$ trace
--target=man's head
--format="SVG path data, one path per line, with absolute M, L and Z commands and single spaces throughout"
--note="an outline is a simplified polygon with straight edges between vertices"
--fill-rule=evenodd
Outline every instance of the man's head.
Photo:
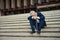
M 37 16 L 37 13 L 34 11 L 30 11 L 30 15 L 33 16 Z

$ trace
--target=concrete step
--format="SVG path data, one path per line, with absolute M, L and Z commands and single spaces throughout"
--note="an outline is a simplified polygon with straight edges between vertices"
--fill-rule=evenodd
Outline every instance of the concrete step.
M 2 15 L 0 18 L 8 18 L 8 17 L 10 18 L 17 17 L 15 18 L 19 17 L 17 18 L 22 17 L 22 16 L 23 15 L 23 17 L 27 17 L 30 16 L 30 13 L 26 13 L 26 14 L 20 14 L 17 15 L 5 16 L 2 17 Z M 52 16 L 59 16 L 60 14 L 60 13 L 57 13 L 57 14 L 53 12 L 54 13 L 47 13 L 49 12 L 44 13 L 46 12 L 42 13 L 44 12 L 41 13 L 45 16 L 49 16 L 47 17 Z
M 0 29 L 4 28 L 8 28 L 12 29 L 16 28 L 20 29 L 18 28 L 23 29 L 30 29 L 30 26 L 0 26 Z M 49 26 L 51 25 L 48 26 L 48 24 L 46 28 L 60 28 L 60 25 L 55 26 L 53 25 Z
M 11 24 L 7 23 L 1 23 L 0 25 L 7 25 L 11 26 L 16 25 L 21 25 L 19 26 L 24 25 L 29 25 L 31 24 L 24 22 L 26 23 L 22 22 L 19 22 L 21 23 L 12 23 L 14 24 L 10 23 Z M 46 22 L 47 25 L 60 25 L 60 22 Z
M 3 20 L 5 21 L 0 21 L 2 23 L 13 23 L 11 24 L 15 23 L 19 23 L 22 22 L 27 23 L 30 21 L 28 20 L 5 20 L 7 21 Z M 48 20 L 50 19 L 47 20 L 46 18 L 46 22 L 60 22 L 60 20 L 59 19 L 53 20 Z
M 36 34 L 31 35 L 33 34 L 27 33 L 0 33 L 0 36 L 11 37 L 59 37 L 60 39 L 60 33 L 41 33 L 40 35 L 35 33 Z
M 54 38 L 56 37 L 53 38 L 49 37 L 51 38 L 47 37 L 42 37 L 44 38 L 40 37 L 0 37 L 1 40 L 60 40 L 60 38 Z
M 24 16 L 22 17 L 22 16 L 18 16 L 18 15 L 16 17 L 15 16 L 10 17 L 10 16 L 7 16 L 7 17 L 0 17 L 2 20 L 3 18 L 7 18 L 7 19 L 15 19 L 15 18 L 28 18 L 30 16 L 29 14 L 27 16 Z M 59 17 L 60 16 L 60 14 L 54 14 L 54 15 L 53 14 L 52 15 L 51 14 L 50 15 L 49 14 L 44 14 L 44 15 L 47 18 L 56 16 L 55 17 Z M 15 17 L 15 18 L 14 17 Z
M 23 19 L 19 20 L 2 20 L 0 21 L 1 23 L 6 22 L 29 22 L 29 20 Z M 60 19 L 47 19 L 44 21 L 49 22 L 51 22 L 58 21 L 56 22 L 60 21 Z
M 20 23 L 21 22 L 28 23 L 30 21 L 23 19 L 19 20 L 1 20 L 0 23 Z M 60 22 L 60 19 L 46 19 L 46 22 Z
M 27 28 L 31 26 L 27 25 L 0 25 L 0 27 L 16 27 L 25 28 L 26 27 Z M 56 27 L 54 28 L 59 27 L 60 27 L 60 25 L 47 25 L 47 27 Z
M 10 19 L 9 20 L 7 19 L 5 20 L 0 20 L 0 22 L 7 22 L 11 21 L 9 22 L 14 21 L 28 21 L 28 19 L 12 19 L 14 20 Z M 44 19 L 47 21 L 59 20 L 60 20 L 59 18 L 54 18 L 50 19 Z
M 0 33 L 3 32 L 7 33 L 6 32 L 8 33 L 11 32 L 13 33 L 14 32 L 18 33 L 16 32 L 20 33 L 18 32 L 24 32 L 24 33 L 32 31 L 30 30 L 32 29 L 27 29 L 26 27 L 26 29 L 14 28 L 13 29 L 11 28 L 12 29 L 6 28 L 0 28 Z M 60 28 L 49 28 L 47 29 L 42 29 L 41 31 L 46 33 L 47 31 L 47 33 L 50 32 L 54 33 L 54 32 L 58 33 L 56 32 L 60 33 Z
M 29 17 L 27 16 L 23 17 L 25 16 L 19 17 L 21 16 L 17 17 L 11 17 L 7 18 L 5 17 L 6 18 L 1 18 L 1 20 L 3 19 L 7 20 L 5 19 L 24 19 L 22 18 L 27 19 Z M 60 14 L 59 16 L 57 15 L 58 16 L 54 16 L 50 15 L 52 16 L 45 16 L 46 19 L 51 18 L 49 19 L 54 18 L 60 18 Z
M 5 19 L 6 18 L 6 19 L 15 19 L 15 18 L 19 19 L 18 18 L 27 18 L 29 15 L 23 16 L 23 17 L 21 15 L 19 16 L 18 14 L 16 17 L 14 15 L 12 17 L 11 16 L 6 16 L 6 17 L 5 16 L 4 17 L 0 17 L 1 19 Z M 60 16 L 60 14 L 54 14 L 54 15 L 52 14 L 49 15 L 49 13 L 48 14 L 44 14 L 45 17 L 47 18 L 49 18 L 49 17 L 59 17 Z M 15 17 L 15 18 L 14 17 Z
M 26 17 L 21 16 L 23 17 L 18 16 L 20 17 L 16 17 L 4 18 L 0 18 L 2 21 L 3 19 L 7 20 L 12 19 L 10 20 L 19 19 L 27 19 L 29 17 L 24 16 Z M 47 19 L 58 18 L 56 19 L 60 18 L 60 14 L 59 16 L 45 16 L 46 20 Z
M 9 24 L 3 25 L 5 24 L 1 25 L 0 26 L 1 27 L 2 27 L 6 26 L 4 27 L 9 26 L 7 27 L 12 26 L 31 26 L 28 24 L 29 25 L 25 24 L 15 24 L 17 25 L 14 24 L 10 25 L 12 24 L 7 25 Z M 59 26 L 58 27 L 60 26 L 59 24 L 49 24 L 46 26 L 52 27 L 49 25 L 55 26 L 53 25 L 58 25 L 55 27 Z
M 29 24 L 29 21 L 4 21 L 6 22 L 1 22 L 1 24 L 26 24 L 24 23 Z M 54 23 L 60 23 L 60 19 L 58 22 L 58 20 L 56 21 L 46 21 L 47 24 Z

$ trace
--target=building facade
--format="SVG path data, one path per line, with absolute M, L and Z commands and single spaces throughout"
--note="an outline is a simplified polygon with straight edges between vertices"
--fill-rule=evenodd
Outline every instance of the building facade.
M 39 7 L 43 5 L 49 5 L 49 4 L 57 4 L 57 3 L 60 3 L 60 0 L 0 0 L 0 13 L 3 16 L 3 15 L 20 14 L 20 13 L 28 13 L 30 10 L 35 10 L 36 8 L 38 9 L 43 7 Z M 44 7 L 43 8 L 44 8 Z

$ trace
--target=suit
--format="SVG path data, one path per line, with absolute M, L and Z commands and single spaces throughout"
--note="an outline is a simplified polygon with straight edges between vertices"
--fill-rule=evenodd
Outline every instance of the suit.
M 29 16 L 28 19 L 29 20 L 32 31 L 35 31 L 35 27 L 37 30 L 38 31 L 40 32 L 42 28 L 44 28 L 45 25 L 46 27 L 45 17 L 42 13 L 41 15 L 41 12 L 37 12 L 37 16 L 41 19 L 37 19 L 39 20 L 39 23 L 37 23 L 37 21 L 33 19 L 32 20 L 32 16 Z

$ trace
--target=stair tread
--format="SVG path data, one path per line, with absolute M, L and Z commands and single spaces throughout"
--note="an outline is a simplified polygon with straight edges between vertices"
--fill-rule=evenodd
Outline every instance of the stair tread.
M 49 38 L 43 37 L 44 38 L 40 37 L 0 37 L 0 39 L 4 40 L 8 40 L 6 39 L 11 40 L 60 40 L 60 38 L 51 38 L 47 37 Z
M 60 33 L 41 33 L 40 35 L 36 34 L 36 33 L 32 35 L 33 34 L 27 33 L 0 33 L 0 35 L 5 35 L 9 36 L 7 35 L 14 36 L 59 36 L 60 38 Z
M 0 29 L 0 31 L 31 31 L 31 29 Z M 56 31 L 60 32 L 60 28 L 51 28 L 47 29 L 43 29 L 40 31 Z
M 27 25 L 0 25 L 0 27 L 16 27 L 25 28 L 26 26 L 26 28 L 31 26 Z M 47 27 L 60 27 L 60 25 L 47 25 Z

